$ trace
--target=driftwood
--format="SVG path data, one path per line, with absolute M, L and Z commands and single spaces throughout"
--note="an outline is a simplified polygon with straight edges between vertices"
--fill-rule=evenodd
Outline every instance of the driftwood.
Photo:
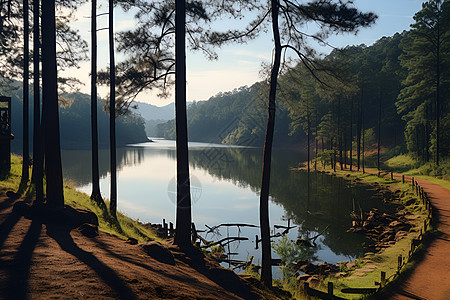
M 215 242 L 210 242 L 210 243 L 203 246 L 200 248 L 207 248 L 216 245 L 220 244 L 220 245 L 224 246 L 230 243 L 235 241 L 239 241 L 248 240 L 248 238 L 244 237 L 227 237 Z M 223 243 L 224 242 L 226 243 Z
M 259 226 L 251 224 L 241 223 L 223 223 L 225 224 L 221 224 L 211 227 L 205 224 L 205 226 L 209 229 L 207 232 L 207 233 L 211 233 L 215 231 L 220 227 L 246 227 L 259 228 Z

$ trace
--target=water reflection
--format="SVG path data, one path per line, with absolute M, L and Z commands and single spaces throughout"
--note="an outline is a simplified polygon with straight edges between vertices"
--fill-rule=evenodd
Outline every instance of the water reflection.
M 65 179 L 68 179 L 74 182 L 78 186 L 86 185 L 91 183 L 91 167 L 92 163 L 90 150 L 62 150 L 63 175 Z M 144 150 L 141 148 L 128 147 L 126 148 L 121 148 L 117 149 L 117 165 L 118 171 L 122 170 L 124 166 L 130 166 L 130 167 L 141 164 L 144 159 Z M 109 157 L 110 153 L 108 149 L 101 149 L 99 152 L 99 170 L 100 178 L 105 178 L 110 170 L 110 161 Z
M 271 198 L 270 215 L 271 226 L 278 225 L 287 225 L 287 219 L 297 228 L 291 229 L 288 235 L 291 239 L 312 236 L 329 227 L 317 241 L 320 247 L 315 249 L 315 254 L 320 260 L 334 263 L 340 260 L 353 258 L 361 254 L 364 240 L 360 235 L 346 232 L 351 223 L 350 212 L 355 209 L 367 210 L 375 206 L 382 211 L 390 211 L 390 208 L 374 197 L 374 191 L 362 185 L 353 186 L 341 178 L 324 174 L 314 173 L 310 174 L 308 192 L 308 174 L 304 172 L 294 172 L 289 170 L 307 157 L 303 152 L 287 150 L 275 150 L 273 156 L 270 194 Z M 191 171 L 201 182 L 202 189 L 201 198 L 193 207 L 193 215 L 198 229 L 203 229 L 204 224 L 213 225 L 233 222 L 259 224 L 258 211 L 262 163 L 262 149 L 217 146 L 196 143 L 191 145 L 189 154 Z M 163 217 L 168 221 L 174 221 L 175 207 L 168 195 L 169 184 L 175 176 L 175 163 L 176 155 L 173 141 L 157 141 L 153 143 L 140 144 L 118 150 L 117 158 L 119 171 L 119 207 L 130 216 L 145 221 L 160 222 Z M 63 151 L 64 175 L 77 183 L 84 191 L 88 191 L 91 175 L 91 157 L 89 151 Z M 249 242 L 242 242 L 238 250 L 234 244 L 231 251 L 240 253 L 236 258 L 244 260 L 251 255 L 259 258 L 259 251 L 255 250 L 255 235 L 259 233 L 259 229 L 248 228 L 236 233 L 249 238 Z M 109 154 L 108 150 L 101 150 L 99 162 L 102 192 L 107 196 L 108 190 Z M 222 236 L 235 233 L 223 230 Z M 271 233 L 281 232 L 284 228 L 279 228 Z

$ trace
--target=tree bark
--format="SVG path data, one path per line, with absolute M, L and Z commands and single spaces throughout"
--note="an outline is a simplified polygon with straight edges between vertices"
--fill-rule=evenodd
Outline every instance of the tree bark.
M 440 156 L 439 158 L 440 146 L 440 76 L 440 45 L 442 41 L 441 39 L 440 20 L 440 6 L 438 10 L 437 23 L 437 41 L 436 46 L 437 44 L 436 59 L 436 165 L 439 166 Z
M 271 69 L 267 124 L 265 141 L 263 155 L 263 164 L 262 179 L 260 199 L 260 223 L 262 242 L 262 259 L 261 280 L 266 286 L 271 287 L 272 285 L 271 247 L 270 242 L 270 233 L 269 210 L 268 204 L 269 198 L 270 177 L 271 167 L 271 157 L 274 131 L 276 107 L 275 103 L 276 97 L 277 80 L 281 61 L 281 42 L 278 24 L 278 20 L 279 8 L 277 0 L 271 0 L 272 13 L 272 26 L 275 48 L 272 69 Z
M 341 95 L 339 95 L 338 100 L 338 137 L 339 141 L 338 143 L 339 151 L 339 155 L 340 169 L 343 170 L 343 160 L 342 145 L 342 141 L 341 122 Z
M 55 5 L 55 0 L 47 0 L 42 2 L 42 63 L 43 85 L 43 127 L 45 138 L 45 162 L 46 178 L 47 204 L 56 207 L 63 207 L 64 203 L 60 142 L 59 117 L 59 112 L 57 84 L 56 42 Z
M 379 102 L 378 121 L 378 134 L 377 153 L 377 169 L 380 170 L 381 170 L 380 163 L 380 157 L 381 139 L 381 113 L 382 108 L 381 101 L 381 95 L 379 95 Z
M 353 110 L 354 98 L 353 95 L 351 99 L 350 118 L 350 127 L 349 125 L 350 133 L 350 137 L 349 160 L 349 167 L 350 171 L 352 171 L 352 167 L 353 161 L 352 162 L 353 148 Z
M 361 137 L 362 111 L 362 104 L 363 92 L 363 88 L 361 88 L 361 96 L 359 104 L 359 108 L 357 126 L 357 168 L 358 172 L 360 170 L 361 146 Z
M 114 9 L 114 5 L 113 0 L 109 0 L 109 41 L 110 63 L 110 107 L 109 111 L 110 115 L 110 156 L 111 178 L 110 206 L 110 213 L 112 217 L 117 218 L 116 214 L 117 212 L 117 183 L 116 150 L 116 140 L 115 117 L 116 113 L 115 108 L 115 65 L 114 42 L 114 21 L 113 17 Z
M 100 207 L 105 207 L 100 190 L 100 183 L 98 155 L 98 138 L 97 105 L 97 24 L 96 20 L 97 12 L 96 8 L 97 4 L 97 0 L 92 0 L 91 27 L 91 135 L 92 149 L 91 153 L 92 157 L 92 190 L 91 199 L 95 201 Z
M 23 0 L 23 4 L 24 40 L 24 57 L 23 68 L 24 66 L 23 75 L 23 145 L 23 149 L 22 153 L 23 157 L 22 172 L 21 185 L 26 184 L 29 180 L 29 0 Z
M 175 6 L 175 76 L 175 99 L 176 121 L 176 144 L 177 166 L 177 197 L 176 220 L 176 229 L 174 243 L 181 247 L 191 246 L 191 220 L 192 222 L 191 209 L 190 180 L 189 168 L 188 151 L 187 116 L 186 109 L 186 57 L 185 53 L 186 49 L 185 40 L 185 15 L 186 9 L 184 0 L 177 0 Z
M 41 128 L 41 115 L 40 92 L 40 27 L 39 23 L 40 13 L 40 5 L 39 0 L 33 0 L 33 17 L 34 21 L 33 28 L 33 96 L 34 100 L 33 119 L 33 162 L 32 181 L 35 185 L 36 189 L 36 201 L 43 201 L 43 165 L 44 161 L 43 140 L 43 136 Z

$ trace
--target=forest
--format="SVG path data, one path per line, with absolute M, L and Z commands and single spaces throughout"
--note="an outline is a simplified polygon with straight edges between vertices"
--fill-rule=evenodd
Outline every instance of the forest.
M 302 63 L 284 70 L 279 81 L 275 147 L 307 147 L 307 137 L 309 132 L 311 145 L 321 151 L 325 149 L 349 153 L 350 145 L 355 149 L 361 147 L 363 137 L 365 146 L 372 158 L 369 165 L 375 168 L 378 146 L 384 161 L 400 154 L 408 154 L 420 164 L 438 161 L 437 150 L 441 160 L 448 161 L 450 146 L 449 88 L 447 59 L 442 59 L 441 65 L 442 73 L 439 85 L 440 101 L 436 103 L 436 76 L 423 76 L 430 73 L 436 75 L 436 64 L 430 62 L 430 45 L 424 43 L 422 36 L 413 29 L 380 39 L 371 46 L 361 45 L 337 49 L 316 63 L 324 69 L 311 73 Z M 188 110 L 189 140 L 196 141 L 262 147 L 265 121 L 264 96 L 267 90 L 267 82 L 260 82 L 248 87 L 243 87 L 213 96 L 207 101 L 195 102 Z M 175 138 L 174 121 L 158 125 L 158 135 L 167 138 Z M 446 40 L 439 49 L 441 57 L 449 57 L 450 44 Z M 439 121 L 440 148 L 437 147 L 437 117 Z M 420 60 L 412 54 L 423 52 L 423 56 Z M 341 72 L 339 76 L 332 76 L 336 67 Z

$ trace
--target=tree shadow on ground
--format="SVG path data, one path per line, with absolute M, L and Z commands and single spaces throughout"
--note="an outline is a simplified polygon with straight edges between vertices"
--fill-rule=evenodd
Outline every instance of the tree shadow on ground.
M 30 226 L 17 252 L 13 261 L 9 265 L 9 274 L 6 289 L 6 293 L 7 299 L 27 299 L 28 287 L 28 283 L 30 272 L 30 268 L 32 260 L 32 256 L 35 248 L 40 236 L 42 228 L 42 223 L 38 221 L 33 221 Z
M 48 236 L 54 239 L 59 245 L 61 249 L 72 255 L 88 266 L 97 273 L 100 278 L 115 292 L 116 292 L 119 299 L 136 299 L 136 297 L 128 285 L 119 277 L 115 271 L 103 263 L 92 254 L 79 248 L 77 244 L 73 240 L 70 234 L 70 228 L 54 224 L 47 224 L 47 232 Z
M 236 274 L 232 271 L 224 268 L 215 266 L 209 262 L 201 251 L 194 247 L 187 247 L 180 250 L 183 253 L 174 253 L 174 256 L 184 262 L 197 271 L 226 290 L 244 299 L 260 299 L 261 297 L 252 291 L 251 287 L 244 283 L 244 281 Z

